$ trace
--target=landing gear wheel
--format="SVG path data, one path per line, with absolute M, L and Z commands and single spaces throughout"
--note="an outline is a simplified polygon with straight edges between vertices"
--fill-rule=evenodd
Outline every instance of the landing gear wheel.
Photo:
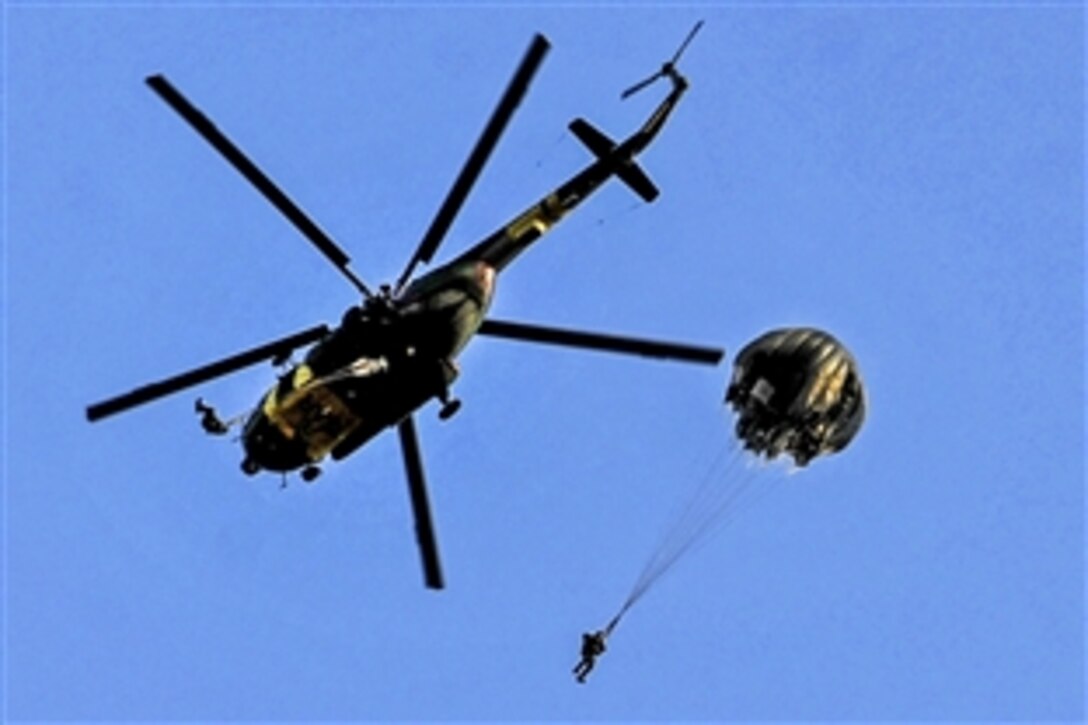
M 248 476 L 252 476 L 256 474 L 260 471 L 260 465 L 248 457 L 241 462 L 241 470 Z
M 451 399 L 446 401 L 439 412 L 439 418 L 444 421 L 449 419 L 459 411 L 461 407 L 461 401 L 458 399 Z
M 318 466 L 310 465 L 303 468 L 300 475 L 303 481 L 307 483 L 312 483 L 320 476 L 321 470 Z

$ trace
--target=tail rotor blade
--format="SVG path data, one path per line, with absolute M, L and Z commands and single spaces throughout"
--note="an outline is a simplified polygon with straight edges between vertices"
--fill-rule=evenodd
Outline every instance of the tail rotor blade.
M 669 64 L 674 65 L 677 63 L 689 44 L 703 25 L 704 21 L 703 20 L 699 20 L 689 33 L 672 58 Z
M 625 90 L 621 95 L 621 99 L 625 99 L 639 92 L 662 77 L 663 73 L 660 71 Z
M 688 34 L 670 60 L 663 64 L 661 70 L 627 89 L 621 94 L 621 98 L 625 99 L 639 92 L 659 79 L 670 73 L 672 73 L 675 65 L 679 60 L 690 43 L 702 26 L 704 21 L 700 19 Z

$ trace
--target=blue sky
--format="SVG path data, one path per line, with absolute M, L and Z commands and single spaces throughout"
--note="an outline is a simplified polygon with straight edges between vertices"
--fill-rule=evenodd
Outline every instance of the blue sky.
M 11 4 L 6 7 L 5 417 L 5 710 L 10 719 L 325 719 L 1076 720 L 1084 716 L 1084 10 L 1077 4 L 631 8 L 156 7 Z M 719 404 L 730 366 L 710 369 L 479 339 L 462 355 L 461 413 L 442 424 L 432 404 L 417 416 L 449 588 L 439 595 L 422 589 L 396 436 L 383 436 L 309 486 L 241 476 L 238 447 L 202 435 L 191 407 L 197 393 L 233 414 L 254 404 L 275 373 L 263 365 L 94 426 L 82 418 L 85 404 L 321 321 L 333 323 L 356 298 L 337 272 L 142 84 L 145 75 L 163 71 L 353 255 L 355 270 L 372 284 L 395 278 L 420 237 L 532 35 L 544 31 L 554 47 L 438 257 L 446 259 L 487 234 L 590 160 L 564 127 L 579 115 L 619 138 L 641 123 L 665 88 L 620 102 L 618 92 L 657 68 L 699 17 L 707 23 L 681 63 L 693 87 L 642 163 L 663 192 L 651 206 L 610 184 L 501 276 L 493 313 L 508 318 L 739 348 L 769 328 L 799 324 L 828 328 L 855 352 L 870 393 L 870 418 L 852 448 L 799 473 L 758 472 L 771 492 L 681 563 L 628 614 L 587 687 L 570 680 L 580 632 L 604 624 L 623 600 L 670 515 L 705 475 L 727 474 L 710 463 L 730 446 L 730 422 Z

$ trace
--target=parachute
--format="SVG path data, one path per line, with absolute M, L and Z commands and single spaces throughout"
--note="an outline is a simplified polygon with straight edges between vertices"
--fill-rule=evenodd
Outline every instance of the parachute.
M 866 398 L 858 367 L 851 353 L 830 334 L 813 328 L 785 328 L 767 332 L 743 348 L 735 360 L 732 378 L 726 389 L 725 402 L 736 415 L 735 441 L 719 441 L 718 455 L 697 484 L 682 510 L 671 520 L 618 611 L 603 630 L 609 636 L 628 610 L 684 555 L 766 495 L 784 477 L 761 478 L 759 463 L 789 456 L 799 471 L 815 458 L 843 450 L 857 434 L 865 418 Z M 745 450 L 755 454 L 756 461 L 744 455 Z
M 734 432 L 746 448 L 771 460 L 784 453 L 790 455 L 798 467 L 804 467 L 815 457 L 843 450 L 861 428 L 865 413 L 864 390 L 855 360 L 848 350 L 828 333 L 810 328 L 787 328 L 767 332 L 745 347 L 736 358 L 733 377 L 724 399 L 738 414 Z

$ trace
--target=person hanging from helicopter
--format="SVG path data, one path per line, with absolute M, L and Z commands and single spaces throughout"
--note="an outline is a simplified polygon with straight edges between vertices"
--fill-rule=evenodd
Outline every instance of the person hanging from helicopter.
M 587 677 L 594 667 L 598 656 L 606 652 L 606 638 L 607 634 L 605 630 L 600 630 L 591 633 L 587 632 L 582 635 L 581 658 L 572 671 L 579 683 L 585 683 Z
M 202 398 L 197 398 L 195 405 L 195 411 L 201 415 L 201 426 L 208 434 L 215 435 L 225 435 L 228 431 L 230 427 L 219 418 L 214 408 L 206 404 Z

